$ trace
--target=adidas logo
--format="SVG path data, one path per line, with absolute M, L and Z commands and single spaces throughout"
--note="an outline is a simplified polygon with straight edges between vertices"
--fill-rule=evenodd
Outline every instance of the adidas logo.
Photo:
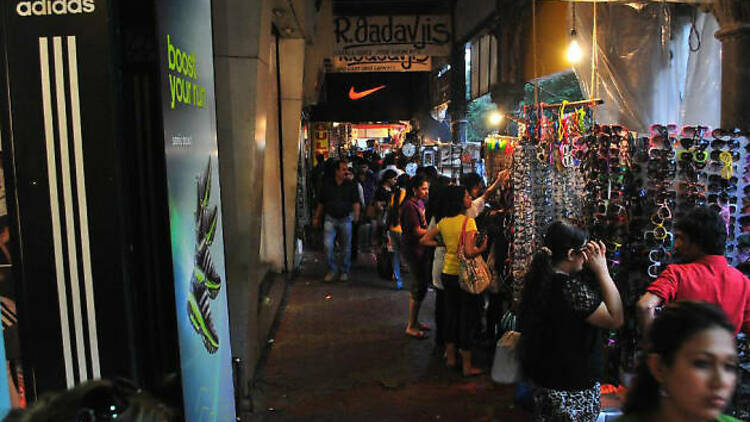
M 37 0 L 35 1 L 21 1 L 17 3 L 16 11 L 19 16 L 36 16 L 59 15 L 73 14 L 92 13 L 95 11 L 95 0 Z

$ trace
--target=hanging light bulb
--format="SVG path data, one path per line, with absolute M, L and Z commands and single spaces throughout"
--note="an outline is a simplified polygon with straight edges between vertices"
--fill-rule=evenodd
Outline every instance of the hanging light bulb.
M 570 34 L 571 38 L 570 43 L 567 50 L 567 58 L 570 63 L 575 64 L 580 62 L 583 57 L 583 51 L 578 43 L 576 35 L 577 35 L 575 29 L 573 29 Z
M 493 127 L 497 127 L 501 124 L 503 119 L 503 115 L 500 112 L 496 111 L 492 111 L 488 116 L 488 120 L 489 124 Z
M 583 52 L 577 40 L 577 33 L 575 28 L 576 24 L 576 6 L 574 2 L 572 5 L 572 28 L 570 34 L 570 42 L 567 51 L 567 59 L 571 64 L 575 64 L 581 61 L 583 57 Z

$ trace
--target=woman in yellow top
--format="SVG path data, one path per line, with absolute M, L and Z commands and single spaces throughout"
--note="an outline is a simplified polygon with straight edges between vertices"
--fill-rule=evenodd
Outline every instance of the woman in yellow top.
M 464 291 L 459 287 L 459 264 L 457 252 L 464 225 L 465 231 L 463 242 L 465 256 L 472 257 L 479 255 L 487 249 L 487 238 L 483 240 L 480 246 L 476 247 L 476 238 L 477 230 L 475 220 L 465 215 L 466 210 L 471 207 L 472 201 L 464 187 L 451 186 L 447 188 L 445 200 L 445 210 L 446 216 L 439 221 L 436 227 L 431 229 L 425 234 L 420 243 L 427 246 L 438 246 L 435 237 L 440 232 L 446 249 L 441 279 L 444 287 L 445 305 L 444 332 L 446 351 L 445 358 L 447 367 L 456 367 L 456 346 L 462 356 L 462 369 L 464 376 L 482 374 L 482 370 L 473 366 L 471 359 L 472 341 L 480 320 L 478 296 Z

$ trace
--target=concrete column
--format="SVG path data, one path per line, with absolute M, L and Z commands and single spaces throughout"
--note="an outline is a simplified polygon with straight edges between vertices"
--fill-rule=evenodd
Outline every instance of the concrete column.
M 303 98 L 303 84 L 305 49 L 305 39 L 281 38 L 279 41 L 280 97 L 276 90 L 275 58 L 271 60 L 273 76 L 273 90 L 271 109 L 274 116 L 269 116 L 268 141 L 265 164 L 264 198 L 262 259 L 271 265 L 275 272 L 293 271 L 295 222 L 298 156 L 300 152 L 300 129 Z M 282 207 L 281 187 L 283 167 L 284 199 L 284 207 Z M 279 131 L 279 104 L 281 111 L 281 135 Z M 286 239 L 286 264 L 284 253 L 284 238 Z M 283 147 L 279 146 L 279 135 L 282 137 Z M 285 222 L 286 237 L 284 237 L 284 227 Z
M 271 32 L 271 5 L 269 0 L 214 0 L 212 4 L 215 64 L 219 166 L 222 189 L 227 286 L 232 354 L 243 360 L 242 376 L 245 382 L 242 386 L 240 405 L 244 413 L 251 409 L 248 383 L 251 379 L 261 350 L 258 340 L 258 285 L 263 277 L 259 257 L 263 186 L 263 159 L 266 146 L 266 129 L 272 80 L 269 65 L 269 51 Z
M 713 11 L 721 28 L 714 35 L 722 43 L 722 64 L 721 121 L 722 127 L 729 129 L 737 127 L 745 129 L 750 128 L 750 96 L 746 95 L 747 89 L 750 84 L 750 24 L 750 4 L 745 0 L 714 0 Z
M 463 44 L 455 44 L 451 53 L 451 102 L 449 108 L 449 112 L 451 119 L 452 142 L 457 143 L 466 143 L 468 122 L 466 119 L 466 112 L 467 104 L 466 100 L 465 61 L 465 49 Z
M 304 98 L 304 77 L 305 51 L 306 43 L 304 39 L 281 39 L 280 44 L 281 93 L 282 107 L 283 147 L 284 182 L 287 236 L 286 243 L 289 271 L 294 268 L 296 208 L 298 171 L 304 171 L 299 169 L 299 155 L 304 147 L 302 139 L 301 126 L 301 115 Z

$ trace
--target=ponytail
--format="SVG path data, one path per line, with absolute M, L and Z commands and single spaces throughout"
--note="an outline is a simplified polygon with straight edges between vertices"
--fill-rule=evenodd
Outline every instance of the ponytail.
M 389 222 L 389 227 L 395 227 L 400 226 L 400 201 L 402 189 L 397 187 L 393 192 L 391 196 L 391 201 L 389 205 L 387 217 L 387 221 Z
M 632 386 L 629 390 L 623 410 L 624 414 L 645 414 L 657 410 L 659 406 L 660 387 L 657 381 L 650 372 L 646 362 L 646 354 L 640 361 L 636 370 L 636 376 Z
M 524 333 L 519 344 L 519 356 L 522 368 L 527 372 L 525 368 L 536 364 L 539 360 L 539 353 L 544 350 L 543 337 L 535 334 L 540 333 L 538 328 L 545 324 L 542 309 L 547 309 L 548 303 L 552 296 L 551 291 L 551 280 L 553 272 L 551 255 L 544 251 L 538 251 L 534 257 L 527 272 L 521 296 L 521 301 L 518 315 L 519 319 L 519 330 Z

